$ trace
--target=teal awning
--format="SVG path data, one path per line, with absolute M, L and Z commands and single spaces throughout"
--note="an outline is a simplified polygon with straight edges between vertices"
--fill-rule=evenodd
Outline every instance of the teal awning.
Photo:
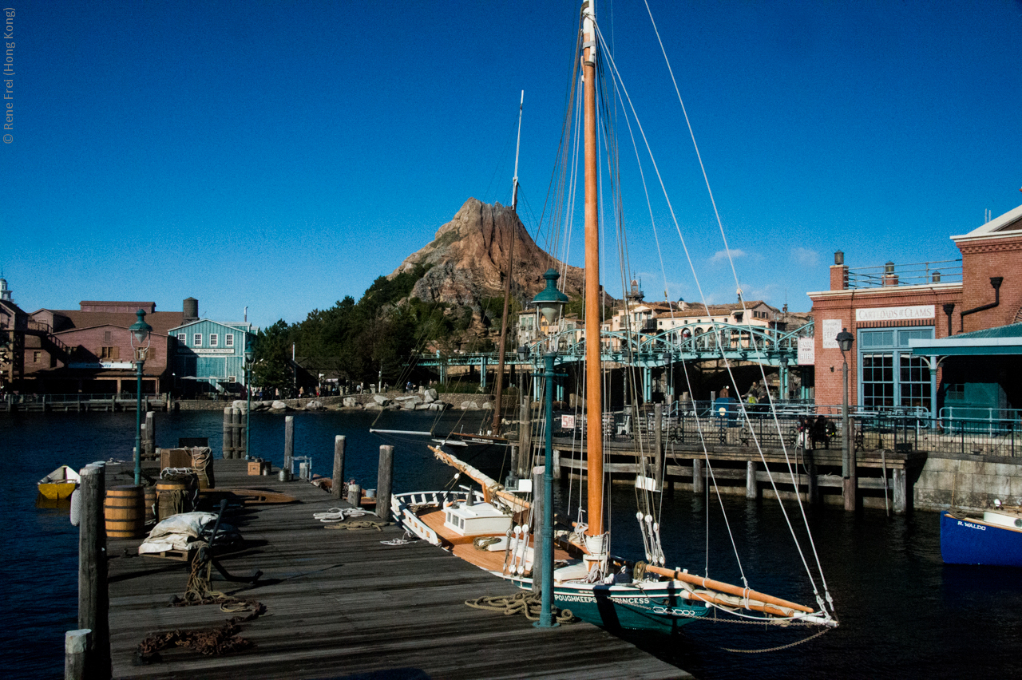
M 975 356 L 1022 355 L 1022 322 L 1004 326 L 961 334 L 941 339 L 918 339 L 908 340 L 913 356 Z

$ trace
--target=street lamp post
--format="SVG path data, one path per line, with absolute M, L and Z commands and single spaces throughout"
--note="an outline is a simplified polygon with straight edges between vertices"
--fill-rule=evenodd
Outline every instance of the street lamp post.
M 553 350 L 543 354 L 545 389 L 545 449 L 543 483 L 543 513 L 541 534 L 542 551 L 541 611 L 539 621 L 534 624 L 538 627 L 554 627 L 558 625 L 554 622 L 552 614 L 553 600 L 553 561 L 554 563 L 552 469 L 553 449 L 552 445 L 554 365 L 556 354 Z M 549 326 L 557 322 L 568 298 L 555 287 L 560 275 L 552 267 L 544 275 L 548 286 L 533 299 L 533 304 L 541 311 Z
M 141 486 L 141 432 L 142 384 L 143 368 L 150 341 L 151 326 L 144 321 L 146 313 L 140 309 L 137 313 L 137 321 L 129 327 L 136 368 L 137 383 L 136 390 L 136 430 L 134 460 L 134 485 Z
M 854 511 L 856 506 L 856 467 L 853 458 L 853 436 L 850 423 L 848 394 L 849 388 L 847 353 L 851 350 L 855 337 L 844 328 L 836 338 L 842 353 L 843 364 L 842 371 L 842 422 L 843 444 L 842 467 L 844 504 L 845 511 Z
M 250 460 L 250 451 L 251 431 L 250 427 L 252 382 L 251 378 L 252 372 L 252 365 L 254 356 L 252 350 L 247 347 L 244 353 L 244 357 L 246 376 L 246 391 L 247 395 L 245 445 L 245 456 L 246 460 Z

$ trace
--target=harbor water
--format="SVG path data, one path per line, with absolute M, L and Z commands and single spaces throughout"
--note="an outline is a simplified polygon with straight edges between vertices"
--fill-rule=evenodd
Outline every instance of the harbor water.
M 888 518 L 883 510 L 863 510 L 853 515 L 835 507 L 806 509 L 815 544 L 808 542 L 797 506 L 787 503 L 788 517 L 796 528 L 806 563 L 815 571 L 817 552 L 841 626 L 798 645 L 816 631 L 797 627 L 781 629 L 711 620 L 696 621 L 672 636 L 626 633 L 622 637 L 701 678 L 881 678 L 1022 677 L 1022 661 L 1016 646 L 1022 637 L 1022 570 L 944 565 L 940 556 L 938 514 L 921 512 Z M 0 634 L 4 678 L 54 678 L 63 676 L 63 632 L 77 627 L 77 530 L 69 524 L 67 506 L 39 507 L 35 482 L 63 463 L 78 469 L 95 460 L 128 459 L 134 442 L 134 413 L 107 414 L 13 414 L 0 416 L 0 452 L 9 465 L 0 480 L 0 536 L 6 549 L 0 572 L 5 587 Z M 751 587 L 812 605 L 816 600 L 785 517 L 775 500 L 695 495 L 680 489 L 662 498 L 662 537 L 669 564 L 738 584 L 744 574 Z M 385 440 L 369 433 L 372 413 L 295 413 L 295 455 L 312 457 L 313 472 L 330 476 L 334 435 L 347 435 L 346 475 L 366 487 L 375 487 L 378 446 L 395 444 L 394 492 L 443 488 L 452 482 L 452 470 L 435 462 L 422 441 L 409 437 Z M 174 447 L 179 437 L 207 437 L 218 456 L 223 422 L 221 412 L 157 413 L 157 443 Z M 629 558 L 642 558 L 642 543 L 636 527 L 634 490 L 614 485 L 612 495 L 613 552 Z M 283 456 L 284 416 L 254 412 L 250 452 L 280 466 Z M 407 430 L 430 429 L 434 418 L 423 413 L 393 414 L 378 427 Z M 577 479 L 556 488 L 558 511 L 571 517 L 577 514 L 579 486 Z M 492 450 L 474 462 L 500 477 L 502 461 Z M 483 414 L 469 414 L 457 429 L 472 431 Z

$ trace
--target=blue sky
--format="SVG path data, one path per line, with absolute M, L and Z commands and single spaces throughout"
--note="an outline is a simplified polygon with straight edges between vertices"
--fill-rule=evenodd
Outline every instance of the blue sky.
M 532 232 L 546 199 L 563 118 L 578 12 L 576 2 L 374 2 L 62 3 L 13 1 L 13 23 L 13 142 L 0 145 L 0 266 L 23 309 L 70 308 L 87 299 L 156 300 L 158 310 L 179 310 L 183 297 L 196 296 L 202 316 L 237 321 L 246 305 L 257 325 L 296 320 L 365 288 L 427 242 L 469 197 L 509 203 L 517 103 L 524 88 L 520 214 Z M 826 289 L 833 250 L 842 249 L 852 266 L 955 258 L 958 251 L 948 239 L 1022 203 L 1022 5 L 1018 2 L 650 2 L 688 110 L 746 295 L 808 310 L 807 290 Z M 692 146 L 643 4 L 617 0 L 599 4 L 600 22 L 647 132 L 710 301 L 731 300 L 735 288 Z M 662 275 L 640 186 L 625 174 L 625 213 L 629 228 L 630 271 L 641 275 L 648 297 L 661 298 Z M 654 203 L 671 298 L 698 299 L 663 202 Z M 634 154 L 622 146 L 622 169 L 633 172 Z M 621 278 L 607 269 L 604 280 L 613 294 Z M 582 251 L 572 242 L 572 264 Z

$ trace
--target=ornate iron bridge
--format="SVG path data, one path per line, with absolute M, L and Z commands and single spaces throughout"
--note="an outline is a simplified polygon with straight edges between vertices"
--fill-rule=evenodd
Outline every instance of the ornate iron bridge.
M 735 362 L 749 362 L 781 368 L 782 381 L 786 380 L 788 366 L 797 366 L 798 338 L 814 336 L 814 326 L 811 322 L 791 331 L 782 331 L 758 326 L 715 323 L 704 333 L 692 335 L 690 329 L 683 327 L 652 333 L 633 331 L 601 331 L 601 359 L 604 364 L 643 369 L 643 389 L 648 399 L 651 389 L 653 369 L 669 368 L 681 362 L 700 362 L 724 359 Z M 515 353 L 507 352 L 504 363 L 535 372 L 545 352 L 556 351 L 558 365 L 578 363 L 585 359 L 584 332 L 580 329 L 569 329 L 535 339 Z M 446 382 L 447 369 L 452 366 L 479 366 L 482 388 L 486 387 L 487 366 L 497 365 L 498 353 L 465 353 L 422 355 L 413 358 L 410 364 L 420 367 L 437 368 L 442 382 Z

